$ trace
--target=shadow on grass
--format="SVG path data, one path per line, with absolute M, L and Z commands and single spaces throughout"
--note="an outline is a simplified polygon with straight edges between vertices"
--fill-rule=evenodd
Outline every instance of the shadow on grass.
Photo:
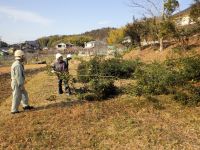
M 113 100 L 113 99 L 122 94 L 123 94 L 122 90 L 118 89 L 116 89 L 116 93 L 115 91 L 114 95 L 109 95 L 108 97 L 101 99 L 95 95 L 96 96 L 90 95 L 91 93 L 91 91 L 86 88 L 79 88 L 77 89 L 73 89 L 72 92 L 77 97 L 73 100 L 69 97 L 70 100 L 63 101 L 59 102 L 55 102 L 57 98 L 57 96 L 56 95 L 52 95 L 48 98 L 45 100 L 50 101 L 55 103 L 53 103 L 48 105 L 36 107 L 33 111 L 37 111 L 42 110 L 56 108 L 67 108 L 75 106 L 82 105 L 86 103 L 90 103 L 101 102 Z M 86 94 L 88 95 L 85 95 Z
M 56 108 L 63 108 L 70 107 L 74 106 L 81 105 L 85 104 L 87 101 L 75 100 L 71 101 L 64 102 L 66 101 L 64 101 L 60 102 L 47 105 L 43 106 L 36 107 L 33 111 L 37 111 L 42 110 Z
M 191 49 L 197 48 L 200 46 L 196 44 L 193 44 L 188 46 L 188 50 L 193 50 Z
M 33 111 L 37 111 L 49 109 L 58 108 L 69 108 L 74 106 L 78 106 L 88 103 L 102 102 L 107 101 L 113 100 L 113 98 L 114 98 L 119 95 L 114 95 L 116 96 L 111 96 L 105 99 L 101 100 L 81 100 L 75 99 L 77 100 L 66 101 L 56 102 L 48 105 L 36 107 L 35 108 Z

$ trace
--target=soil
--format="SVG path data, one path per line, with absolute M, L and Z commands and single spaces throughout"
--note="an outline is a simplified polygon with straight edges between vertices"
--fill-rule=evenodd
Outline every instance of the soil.
M 1 75 L 0 78 L 0 105 L 3 100 L 11 95 L 11 85 L 10 87 L 11 81 L 10 76 L 6 75 Z
M 30 65 L 25 65 L 25 70 L 29 70 L 41 68 L 47 66 L 44 64 L 32 64 Z M 0 75 L 10 73 L 10 67 L 0 67 Z
M 11 78 L 9 72 L 10 74 L 10 67 L 1 67 L 0 70 L 0 105 L 3 101 L 4 100 L 10 96 L 11 96 L 12 92 L 11 85 Z M 35 74 L 43 70 L 44 70 L 45 65 L 26 65 L 25 68 L 26 78 L 26 82 Z

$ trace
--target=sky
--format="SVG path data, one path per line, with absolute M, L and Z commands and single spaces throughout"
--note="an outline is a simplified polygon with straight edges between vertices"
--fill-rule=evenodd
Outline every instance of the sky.
M 137 10 L 134 8 L 130 7 L 130 0 L 0 0 L 0 38 L 4 41 L 10 43 L 15 43 L 22 42 L 28 40 L 35 40 L 41 37 L 53 35 L 61 35 L 78 34 L 95 29 L 98 29 L 104 27 L 119 27 L 123 26 L 132 21 L 133 16 L 139 19 L 142 15 L 141 10 Z M 191 5 L 193 0 L 179 0 L 180 6 L 179 11 L 185 9 Z M 137 0 L 140 2 L 143 0 Z

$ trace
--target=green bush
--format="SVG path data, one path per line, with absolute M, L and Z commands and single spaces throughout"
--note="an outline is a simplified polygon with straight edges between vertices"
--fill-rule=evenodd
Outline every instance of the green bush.
M 92 79 L 89 83 L 87 89 L 85 90 L 81 90 L 81 91 L 78 96 L 79 100 L 89 100 L 87 101 L 101 100 L 106 99 L 117 94 L 117 89 L 115 85 L 114 86 L 114 81 L 109 79 Z
M 94 93 L 82 93 L 84 94 L 80 94 L 78 97 L 79 100 L 85 100 L 90 101 L 94 101 L 99 99 L 97 95 Z
M 86 83 L 87 83 L 92 80 L 96 78 L 100 78 L 98 76 L 102 75 L 101 74 L 101 58 L 99 57 L 94 57 L 94 58 L 87 62 L 88 61 L 80 61 L 82 62 L 78 65 L 77 74 L 79 82 Z
M 120 66 L 121 68 L 120 64 L 120 60 L 118 59 L 111 59 L 107 60 L 106 59 L 103 63 L 102 61 L 102 67 L 101 65 L 102 71 L 102 73 L 106 76 L 116 76 L 118 75 L 119 77 L 120 71 Z
M 164 63 L 159 63 L 155 62 L 151 64 L 145 65 L 142 66 L 138 68 L 135 74 L 136 80 L 137 78 L 136 84 L 133 89 L 134 94 L 138 96 L 145 95 L 147 96 L 152 95 L 168 94 L 172 94 L 174 99 L 175 100 L 182 103 L 184 105 L 195 106 L 199 104 L 200 102 L 200 87 L 194 86 L 195 81 L 199 81 L 200 77 L 200 58 L 198 55 L 194 57 L 188 57 L 177 59 L 172 60 L 168 60 Z
M 141 65 L 141 62 L 138 60 L 127 60 L 119 59 L 115 58 L 106 60 L 100 57 L 96 57 L 87 62 L 83 61 L 79 64 L 78 69 L 78 78 L 80 82 L 82 82 L 86 83 L 90 81 L 91 80 L 99 78 L 98 76 L 107 76 L 115 78 L 121 78 L 126 79 L 132 77 L 137 67 Z M 82 76 L 85 75 L 87 76 Z
M 115 87 L 114 82 L 113 80 L 105 79 L 95 79 L 97 80 L 92 80 L 91 83 L 91 87 L 92 91 L 96 94 L 99 99 L 105 99 L 110 97 L 111 96 L 115 95 L 117 90 L 116 89 L 116 85 Z
M 180 102 L 185 105 L 196 105 L 200 103 L 200 87 L 195 87 L 192 83 L 200 80 L 200 56 L 198 55 L 192 57 L 188 57 L 177 59 L 169 59 L 163 63 L 154 62 L 150 64 L 144 64 L 137 60 L 124 60 L 116 58 L 106 60 L 101 57 L 96 57 L 92 59 L 88 62 L 83 61 L 78 68 L 78 75 L 88 75 L 78 77 L 80 82 L 89 83 L 90 93 L 82 96 L 84 99 L 93 100 L 95 99 L 100 100 L 108 98 L 113 95 L 117 94 L 117 90 L 114 84 L 114 79 L 118 78 L 122 78 L 124 79 L 132 77 L 136 78 L 136 82 L 127 89 L 129 94 L 134 94 L 133 93 L 137 96 L 143 95 L 148 96 L 166 94 L 172 94 L 174 99 Z M 107 77 L 110 76 L 111 78 Z
M 189 80 L 198 81 L 200 80 L 200 57 L 198 54 L 197 56 L 191 57 L 182 58 L 180 61 L 181 61 L 182 65 L 181 73 L 182 73 L 185 79 L 185 80 Z
M 134 88 L 134 91 L 136 95 L 141 96 L 139 95 L 149 94 L 156 95 L 165 94 L 169 94 L 170 92 L 169 88 L 175 85 L 183 84 L 181 76 L 179 76 L 179 73 L 173 70 L 170 70 L 170 68 L 168 68 L 163 64 L 159 64 L 161 63 L 154 62 L 154 63 L 146 65 L 137 69 L 135 76 L 137 80 L 136 85 Z
M 114 86 L 114 82 L 111 77 L 110 79 L 104 76 L 109 76 L 112 74 L 105 74 L 104 68 L 103 64 L 108 60 L 105 60 L 101 57 L 94 57 L 94 58 L 89 61 L 90 62 L 83 61 L 79 64 L 78 69 L 78 79 L 80 82 L 87 83 L 89 82 L 89 86 L 90 94 L 85 93 L 80 96 L 81 98 L 87 100 L 91 100 L 89 101 L 96 99 L 96 100 L 100 100 L 108 98 L 111 96 L 116 94 L 116 87 Z M 112 62 L 111 64 L 111 68 L 114 67 Z M 84 76 L 85 75 L 87 76 Z
M 89 69 L 88 67 L 89 71 L 89 74 L 91 79 L 99 78 L 97 77 L 100 76 L 102 71 L 101 67 L 102 63 L 102 57 L 95 57 L 89 61 Z
M 173 100 L 175 100 L 182 103 L 184 105 L 192 106 L 196 106 L 199 102 L 200 104 L 200 88 L 194 87 L 193 86 L 188 89 L 186 87 L 184 90 L 186 91 L 182 92 L 176 92 L 173 98 L 175 99 Z
M 84 83 L 88 83 L 90 81 L 89 72 L 89 63 L 85 61 L 80 61 L 82 62 L 78 65 L 77 76 L 78 81 Z
M 102 63 L 102 74 L 106 75 L 107 76 L 114 76 L 119 78 L 123 78 L 126 79 L 132 77 L 134 72 L 135 72 L 136 68 L 142 63 L 138 60 L 129 60 L 115 59 L 116 58 L 112 59 L 106 60 Z
M 199 86 L 195 86 L 191 84 L 187 84 L 189 85 L 185 88 L 190 95 L 190 99 L 189 104 L 192 105 L 198 105 L 196 104 L 200 103 L 200 87 Z

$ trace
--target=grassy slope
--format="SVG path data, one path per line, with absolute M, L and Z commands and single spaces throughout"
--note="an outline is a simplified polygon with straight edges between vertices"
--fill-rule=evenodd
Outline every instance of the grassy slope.
M 23 112 L 12 117 L 9 112 L 11 103 L 9 97 L 0 107 L 0 149 L 8 148 L 9 149 L 83 149 L 155 149 L 173 149 L 200 149 L 200 108 L 190 108 L 184 107 L 170 100 L 170 97 L 162 96 L 159 97 L 159 101 L 154 100 L 148 101 L 142 98 L 135 98 L 127 95 L 123 95 L 106 101 L 89 103 L 89 102 L 78 101 L 75 96 L 69 97 L 64 95 L 60 96 L 56 94 L 56 78 L 47 76 L 43 71 L 29 81 L 26 85 L 30 95 L 30 103 L 38 107 L 35 111 L 27 112 Z M 51 101 L 46 100 L 53 95 L 56 97 Z
M 177 49 L 175 48 L 179 45 L 176 43 L 174 43 L 168 46 L 164 51 L 160 52 L 159 51 L 159 47 L 152 47 L 150 46 L 141 51 L 138 50 L 138 48 L 136 48 L 133 50 L 125 54 L 124 57 L 126 59 L 134 59 L 139 58 L 143 61 L 146 62 L 159 61 L 163 61 L 167 59 L 165 58 L 175 58 L 184 56 L 189 55 L 191 55 L 195 53 L 200 54 L 200 40 L 196 38 L 191 38 L 189 43 L 191 48 L 190 50 L 186 51 L 180 51 L 176 52 L 172 49 Z

